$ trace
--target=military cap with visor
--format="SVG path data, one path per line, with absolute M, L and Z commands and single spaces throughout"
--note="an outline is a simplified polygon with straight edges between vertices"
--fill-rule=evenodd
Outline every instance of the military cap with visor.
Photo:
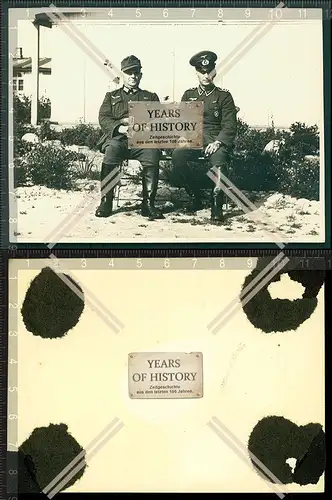
M 192 56 L 189 62 L 190 65 L 195 67 L 197 71 L 210 71 L 214 69 L 215 67 L 215 63 L 217 59 L 217 55 L 213 52 L 209 51 L 202 51 Z
M 142 66 L 141 67 L 141 62 L 136 56 L 132 55 L 131 55 L 121 61 L 121 71 L 125 72 L 129 70 L 134 69 L 141 70 Z

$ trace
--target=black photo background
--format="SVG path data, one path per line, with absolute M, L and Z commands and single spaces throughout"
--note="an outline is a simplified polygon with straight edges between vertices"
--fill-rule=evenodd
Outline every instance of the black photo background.
M 25 455 L 19 450 L 17 451 L 8 451 L 7 454 L 7 493 L 14 496 L 18 493 L 40 493 L 41 490 L 34 477 L 34 468 L 31 457 Z
M 283 484 L 294 483 L 301 485 L 316 484 L 325 470 L 325 435 L 321 425 L 317 423 L 310 423 L 300 427 L 286 416 L 268 416 L 258 421 L 248 438 L 248 450 L 256 456 Z M 32 281 L 26 293 L 21 310 L 22 318 L 27 330 L 34 335 L 47 339 L 63 338 L 77 324 L 84 309 L 84 296 L 82 288 L 67 275 L 63 275 L 80 291 L 80 298 L 52 269 L 45 267 Z M 27 440 L 19 447 L 19 488 L 21 492 L 40 491 L 82 451 L 82 447 L 69 432 L 66 424 L 52 425 L 34 429 Z M 288 271 L 289 278 L 303 285 L 305 289 L 302 298 L 293 301 L 282 299 L 272 299 L 267 289 L 271 282 L 279 281 L 283 270 L 261 289 L 243 308 L 248 320 L 259 330 L 265 333 L 294 331 L 312 315 L 317 306 L 317 296 L 324 282 L 325 273 L 317 271 Z M 242 290 L 259 274 L 262 262 L 245 279 Z M 66 489 L 82 477 L 86 469 L 85 465 L 62 489 Z M 297 459 L 294 472 L 286 461 L 291 458 Z M 267 481 L 271 480 L 253 463 L 254 469 L 264 476 Z

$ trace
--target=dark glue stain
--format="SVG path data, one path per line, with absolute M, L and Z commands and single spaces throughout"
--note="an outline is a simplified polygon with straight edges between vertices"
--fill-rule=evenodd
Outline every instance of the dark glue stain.
M 59 273 L 59 277 L 51 268 L 46 267 L 33 279 L 26 294 L 21 311 L 24 323 L 27 330 L 33 334 L 44 338 L 53 339 L 62 337 L 71 329 L 76 325 L 84 309 L 84 296 L 83 291 L 75 281 L 67 275 Z M 72 287 L 68 285 L 70 281 Z
M 86 468 L 85 457 L 85 452 L 76 440 L 69 434 L 67 425 L 63 424 L 56 425 L 51 424 L 47 427 L 36 428 L 25 442 L 19 448 L 19 452 L 24 455 L 26 463 L 26 467 L 38 487 L 42 490 L 62 472 L 78 455 L 82 453 L 81 458 L 71 466 L 67 475 L 62 475 L 61 480 L 68 479 L 64 485 L 57 491 L 61 491 L 70 487 L 83 476 Z M 81 463 L 84 466 L 70 478 L 70 471 Z M 55 489 L 60 479 L 51 487 L 51 491 Z
M 325 280 L 325 271 L 279 271 L 260 289 L 260 280 L 257 283 L 257 292 L 247 303 L 243 303 L 246 296 L 245 289 L 261 272 L 264 267 L 262 263 L 263 259 L 258 259 L 257 267 L 246 277 L 242 288 L 242 306 L 245 313 L 252 325 L 266 333 L 277 332 L 282 332 L 295 330 L 311 316 L 317 306 L 317 295 Z M 284 299 L 272 299 L 267 287 L 273 282 L 280 281 L 281 275 L 287 273 L 292 280 L 301 283 L 305 288 L 302 298 L 294 300 Z
M 253 455 L 250 457 L 253 465 L 257 472 L 267 480 L 273 483 L 281 482 L 283 484 L 296 483 L 300 485 L 316 484 L 324 472 L 326 464 L 325 435 L 321 425 L 317 423 L 313 423 L 303 426 L 299 426 L 287 419 L 281 416 L 270 416 L 264 418 L 257 423 L 252 432 L 249 438 L 248 445 L 248 449 Z M 255 463 L 255 458 L 261 461 L 268 470 L 263 471 L 259 464 Z M 288 461 L 295 458 L 295 468 L 292 468 Z
M 291 279 L 301 284 L 305 289 L 303 294 L 303 298 L 316 298 L 325 280 L 325 275 L 326 275 L 325 271 L 295 270 L 291 270 L 293 271 L 288 271 L 288 274 Z
M 316 484 L 321 476 L 325 472 L 326 463 L 325 434 L 320 424 L 310 424 L 303 427 L 303 431 L 308 437 L 308 442 L 307 451 L 298 460 L 294 472 L 294 482 L 295 482 L 301 485 L 312 484 Z M 308 428 L 312 425 L 312 429 Z

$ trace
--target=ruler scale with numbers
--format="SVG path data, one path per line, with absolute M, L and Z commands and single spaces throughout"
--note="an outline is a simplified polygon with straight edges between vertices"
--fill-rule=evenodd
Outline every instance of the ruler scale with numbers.
M 148 268 L 158 269 L 163 267 L 162 261 L 166 259 L 174 263 L 176 269 L 217 269 L 219 260 L 224 260 L 227 268 L 227 261 L 231 269 L 237 259 L 241 261 L 256 259 L 274 259 L 280 254 L 285 255 L 290 261 L 288 265 L 300 269 L 324 269 L 328 270 L 332 268 L 332 258 L 331 251 L 317 250 L 313 251 L 287 250 L 219 250 L 167 249 L 149 249 L 145 248 L 138 250 L 96 249 L 83 251 L 78 249 L 40 250 L 35 249 L 11 251 L 7 252 L 7 259 L 25 259 L 27 263 L 36 259 L 51 259 L 55 257 L 61 261 L 70 260 L 70 265 L 76 266 L 80 261 L 88 259 L 95 263 L 98 259 L 113 259 L 117 264 L 118 268 L 134 268 L 134 262 L 138 259 L 149 261 Z
M 8 271 L 7 262 L 3 255 L 0 252 L 0 456 L 1 460 L 0 465 L 0 492 L 1 498 L 7 498 L 8 467 L 9 465 L 5 459 L 7 452 L 7 425 L 8 413 L 7 404 L 8 378 L 7 373 L 8 351 L 8 322 L 7 318 L 8 304 L 8 282 L 7 277 Z

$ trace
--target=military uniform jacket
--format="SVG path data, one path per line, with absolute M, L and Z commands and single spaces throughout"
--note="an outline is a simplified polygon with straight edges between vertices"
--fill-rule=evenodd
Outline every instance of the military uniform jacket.
M 181 100 L 190 102 L 195 101 L 203 101 L 204 105 L 203 132 L 204 146 L 217 140 L 230 148 L 233 148 L 237 130 L 237 111 L 232 96 L 229 91 L 215 86 L 213 89 L 207 92 L 200 87 L 188 89 L 183 95 Z
M 128 108 L 128 102 L 137 101 L 159 101 L 158 94 L 147 91 L 148 90 L 137 89 L 136 92 L 131 92 L 124 87 L 111 92 L 107 92 L 99 111 L 99 124 L 103 133 L 101 138 L 98 143 L 97 147 L 103 152 L 112 138 L 120 135 L 117 128 L 122 124 L 121 119 L 129 117 Z

